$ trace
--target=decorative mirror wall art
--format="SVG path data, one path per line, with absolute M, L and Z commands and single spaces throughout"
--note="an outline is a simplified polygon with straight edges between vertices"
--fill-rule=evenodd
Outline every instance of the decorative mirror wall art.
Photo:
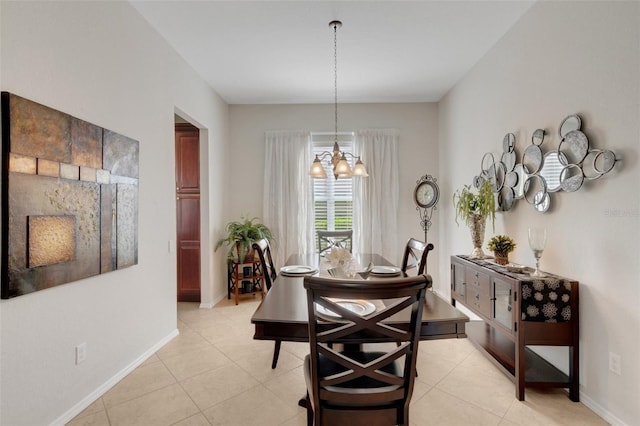
M 590 148 L 588 137 L 582 130 L 582 119 L 577 115 L 568 115 L 559 126 L 560 142 L 555 150 L 545 143 L 546 132 L 542 129 L 535 130 L 531 138 L 531 143 L 524 149 L 520 162 L 517 161 L 516 140 L 514 133 L 507 133 L 503 139 L 503 150 L 499 157 L 487 152 L 481 160 L 481 173 L 473 178 L 474 187 L 479 188 L 485 180 L 491 182 L 497 195 L 499 210 L 506 211 L 511 209 L 515 201 L 523 199 L 539 212 L 547 212 L 552 204 L 551 194 L 557 192 L 574 192 L 580 189 L 585 181 L 596 180 L 610 172 L 619 160 L 613 151 Z
M 6 92 L 1 93 L 2 143 L 2 243 L 1 298 L 7 299 L 138 264 L 138 172 L 139 142 L 45 106 Z

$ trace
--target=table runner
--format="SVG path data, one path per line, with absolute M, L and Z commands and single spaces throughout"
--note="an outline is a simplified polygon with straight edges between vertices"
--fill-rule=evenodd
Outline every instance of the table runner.
M 518 273 L 509 271 L 506 267 L 487 260 L 473 258 L 465 255 L 460 255 L 461 258 L 515 279 L 520 282 L 521 295 L 520 302 L 521 316 L 523 321 L 542 322 L 567 322 L 571 320 L 571 280 L 546 272 L 544 277 L 534 277 L 527 273 Z

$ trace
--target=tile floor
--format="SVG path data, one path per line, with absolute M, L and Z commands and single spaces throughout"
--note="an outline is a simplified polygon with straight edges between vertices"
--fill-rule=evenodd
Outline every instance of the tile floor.
M 305 410 L 297 406 L 297 400 L 306 393 L 301 363 L 308 350 L 308 344 L 283 342 L 277 369 L 270 369 L 274 342 L 252 340 L 253 330 L 250 319 L 260 300 L 245 299 L 237 307 L 225 299 L 213 309 L 199 309 L 198 303 L 178 303 L 178 325 L 180 334 L 70 422 L 69 426 L 137 425 L 150 426 L 175 425 L 185 426 L 208 425 L 261 425 L 303 426 L 307 423 Z M 526 402 L 515 399 L 513 383 L 500 372 L 465 339 L 421 341 L 417 368 L 419 372 L 411 405 L 411 422 L 412 426 L 433 425 L 601 425 L 608 424 L 581 403 L 572 403 L 563 390 L 540 391 L 531 389 L 526 390 Z

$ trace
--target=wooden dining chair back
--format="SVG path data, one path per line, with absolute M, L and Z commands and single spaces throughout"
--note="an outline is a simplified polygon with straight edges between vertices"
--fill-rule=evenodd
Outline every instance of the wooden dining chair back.
M 273 282 L 277 279 L 277 274 L 272 257 L 270 245 L 267 239 L 262 239 L 255 242 L 252 246 L 258 255 L 260 262 L 260 266 L 262 273 L 262 278 L 267 292 L 271 289 Z M 274 369 L 276 368 L 282 341 L 276 339 L 275 342 L 274 351 L 271 368 Z
M 306 356 L 304 366 L 307 391 L 308 424 L 317 426 L 342 424 L 357 425 L 385 424 L 392 425 L 409 425 L 409 405 L 414 386 L 420 329 L 427 279 L 426 275 L 373 281 L 328 279 L 317 277 L 305 277 L 304 286 L 307 291 L 307 302 L 309 325 L 310 354 Z
M 275 269 L 269 242 L 267 239 L 262 239 L 253 243 L 252 247 L 258 255 L 261 265 L 261 269 L 265 286 L 266 286 L 266 291 L 270 290 L 273 283 L 277 277 L 277 273 Z
M 340 247 L 345 248 L 352 252 L 352 242 L 353 230 L 333 231 L 317 230 L 318 252 L 319 254 L 334 247 Z
M 410 238 L 407 243 L 404 252 L 401 270 L 406 274 L 407 270 L 417 267 L 417 275 L 427 274 L 427 257 L 430 251 L 434 249 L 434 244 L 423 242 L 414 238 Z

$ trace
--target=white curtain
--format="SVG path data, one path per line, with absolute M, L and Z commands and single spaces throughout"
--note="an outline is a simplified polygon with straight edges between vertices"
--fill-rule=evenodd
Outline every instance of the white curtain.
M 274 235 L 274 241 L 272 245 L 272 253 L 275 257 L 274 262 L 282 266 L 290 254 L 311 252 L 314 247 L 313 224 L 313 203 L 310 178 L 308 174 L 311 161 L 313 161 L 310 131 L 267 131 L 265 135 L 265 165 L 263 203 L 263 221 L 272 231 Z
M 366 167 L 369 174 L 369 178 L 354 178 L 354 215 L 353 222 L 355 251 L 359 253 L 378 253 L 393 262 L 398 259 L 397 246 L 397 218 L 399 194 L 398 155 L 397 156 L 399 133 L 396 129 L 369 129 L 357 131 L 354 147 L 354 154 L 360 156 Z

